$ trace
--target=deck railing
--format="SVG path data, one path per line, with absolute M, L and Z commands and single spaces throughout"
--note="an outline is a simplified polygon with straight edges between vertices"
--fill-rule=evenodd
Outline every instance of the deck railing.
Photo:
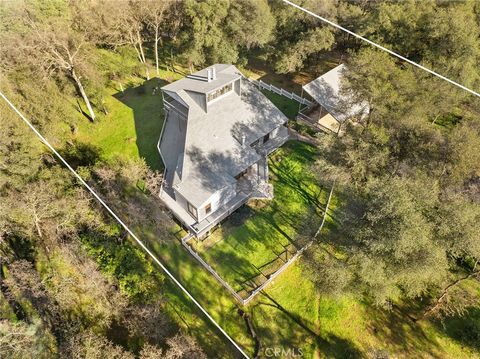
M 311 240 L 306 245 L 301 248 L 277 270 L 268 276 L 267 280 L 249 293 L 248 297 L 244 298 L 227 283 L 193 248 L 188 244 L 189 240 L 193 238 L 193 234 L 188 234 L 181 240 L 182 244 L 187 250 L 207 271 L 211 273 L 214 277 L 228 292 L 232 294 L 237 301 L 242 305 L 247 305 L 259 293 L 284 271 L 302 255 L 316 240 L 325 223 L 333 193 L 335 183 L 333 183 L 330 191 L 321 223 L 318 229 Z

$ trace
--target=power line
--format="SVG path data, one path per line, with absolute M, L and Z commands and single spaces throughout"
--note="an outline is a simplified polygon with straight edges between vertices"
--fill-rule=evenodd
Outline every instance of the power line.
M 173 275 L 157 258 L 135 234 L 129 228 L 119 217 L 102 199 L 83 179 L 68 163 L 41 134 L 10 101 L 1 91 L 0 95 L 7 103 L 20 117 L 40 139 L 56 156 L 73 174 L 80 182 L 100 203 L 112 216 L 134 239 L 142 249 L 146 251 L 149 256 L 153 259 L 170 278 L 194 303 L 221 332 L 235 347 L 244 357 L 248 359 L 249 357 L 242 349 L 209 314 L 201 305 Z
M 389 49 L 370 40 L 327 19 L 288 0 L 283 0 L 283 2 L 309 14 L 326 23 L 351 35 L 364 41 L 373 46 L 385 51 L 391 55 L 396 57 L 417 67 L 425 71 L 460 88 L 480 98 L 480 93 L 477 92 L 436 72 L 405 57 Z

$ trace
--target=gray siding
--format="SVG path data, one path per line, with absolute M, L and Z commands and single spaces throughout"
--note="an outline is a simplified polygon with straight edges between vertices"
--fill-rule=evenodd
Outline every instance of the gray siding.
M 202 204 L 198 210 L 199 216 L 199 221 L 200 221 L 209 215 L 213 213 L 224 205 L 229 201 L 234 198 L 236 194 L 236 190 L 235 185 L 231 185 L 224 188 L 216 192 L 211 196 L 209 200 Z M 212 208 L 211 212 L 207 215 L 205 211 L 207 203 L 210 203 Z
M 241 95 L 241 79 L 239 79 L 234 82 L 234 91 L 239 95 Z
M 187 91 L 188 95 L 206 112 L 207 110 L 206 98 L 205 94 L 189 91 Z

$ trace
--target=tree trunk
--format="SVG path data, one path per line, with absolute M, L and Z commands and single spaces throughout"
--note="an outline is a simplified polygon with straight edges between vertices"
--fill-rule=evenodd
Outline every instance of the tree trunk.
M 142 43 L 141 37 L 139 33 L 137 33 L 137 40 L 140 53 L 141 57 L 141 62 L 145 65 L 146 77 L 147 80 L 150 80 L 150 78 L 148 66 L 144 52 L 143 48 Z
M 172 69 L 172 70 L 175 74 L 176 72 L 174 60 L 173 53 L 173 49 L 171 49 L 170 54 L 170 61 Z
M 159 77 L 159 63 L 158 48 L 159 34 L 159 30 L 157 26 L 155 29 L 155 39 L 154 48 L 155 54 L 156 72 Z
M 444 289 L 442 293 L 428 309 L 423 313 L 422 318 L 426 317 L 437 310 L 440 306 L 443 300 L 446 296 L 449 290 L 454 287 L 458 285 L 458 284 L 479 274 L 480 274 L 480 269 L 479 271 L 475 271 L 475 267 L 474 266 L 474 271 L 467 275 L 456 280 L 450 284 L 446 287 Z
M 94 121 L 95 119 L 95 114 L 92 107 L 90 102 L 82 85 L 79 78 L 76 74 L 74 69 L 71 69 L 70 74 L 72 78 L 75 82 L 80 93 L 88 109 L 91 120 Z
M 39 220 L 37 215 L 35 213 L 34 215 L 34 222 L 37 233 L 40 238 L 43 238 L 42 232 L 40 226 Z

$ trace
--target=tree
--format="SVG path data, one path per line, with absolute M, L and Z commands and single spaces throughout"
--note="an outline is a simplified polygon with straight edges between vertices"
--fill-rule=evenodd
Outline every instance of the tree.
M 154 49 L 156 69 L 157 75 L 159 75 L 159 53 L 158 46 L 161 42 L 162 36 L 161 31 L 164 26 L 164 18 L 170 6 L 173 1 L 169 0 L 163 0 L 165 1 L 151 2 L 143 4 L 145 6 L 145 10 L 144 10 L 146 14 L 145 21 L 148 29 L 153 32 Z
M 78 334 L 70 338 L 67 343 L 60 348 L 60 352 L 62 356 L 77 359 L 102 359 L 106 358 L 119 359 L 132 359 L 136 357 L 131 353 L 126 351 L 121 347 L 112 343 L 106 338 L 91 331 L 86 331 Z
M 281 1 L 270 1 L 271 10 L 276 20 L 276 29 L 272 40 L 268 47 L 267 54 L 274 64 L 276 71 L 283 73 L 293 72 L 303 68 L 306 60 L 316 54 L 325 49 L 329 49 L 334 43 L 334 37 L 329 28 L 321 26 L 321 22 L 317 19 L 307 14 L 292 7 L 286 5 Z M 335 1 L 323 1 L 321 2 L 308 0 L 303 2 L 302 6 L 316 13 L 335 21 L 336 13 L 336 5 Z
M 187 19 L 185 23 L 188 24 L 181 37 L 181 42 L 186 44 L 183 56 L 189 65 L 201 65 L 207 63 L 215 63 L 219 62 L 228 63 L 235 63 L 238 58 L 238 53 L 235 45 L 228 38 L 223 28 L 224 22 L 228 14 L 229 6 L 229 2 L 224 0 L 204 0 L 200 1 L 186 0 L 184 6 Z
M 227 21 L 228 31 L 231 35 L 231 41 L 237 44 L 241 48 L 248 50 L 252 48 L 264 45 L 273 39 L 273 32 L 275 25 L 275 19 L 272 14 L 269 6 L 266 0 L 239 0 L 231 3 L 228 13 Z
M 173 335 L 172 331 L 176 328 L 165 313 L 165 299 L 160 299 L 147 304 L 140 304 L 138 303 L 126 308 L 123 318 L 124 324 L 129 331 L 131 335 L 141 336 L 149 342 L 153 344 L 163 342 L 167 337 Z
M 468 121 L 468 120 L 455 127 L 449 135 L 448 140 L 447 154 L 448 172 L 450 180 L 457 183 L 465 183 L 472 179 L 480 177 L 480 123 L 477 121 Z
M 118 20 L 120 21 L 120 26 L 126 42 L 133 46 L 137 54 L 139 60 L 145 67 L 146 78 L 149 80 L 150 76 L 144 49 L 143 47 L 144 39 L 143 31 L 148 9 L 144 8 L 140 2 L 125 2 L 123 6 L 120 6 L 119 12 L 120 11 Z
M 50 344 L 42 326 L 40 320 L 35 320 L 30 325 L 23 322 L 13 322 L 6 319 L 0 319 L 0 356 L 6 358 L 18 359 L 27 358 L 49 358 L 54 356 L 54 352 L 50 349 Z
M 198 344 L 193 338 L 182 333 L 179 333 L 174 336 L 168 339 L 167 342 L 168 348 L 164 354 L 163 354 L 165 359 L 186 359 L 190 358 L 203 359 L 207 358 Z
M 39 172 L 34 182 L 28 182 L 18 189 L 5 192 L 2 199 L 9 209 L 5 216 L 0 218 L 0 222 L 7 233 L 29 238 L 38 238 L 48 253 L 48 244 L 53 244 L 64 235 L 74 232 L 80 225 L 90 223 L 86 226 L 98 224 L 98 217 L 94 214 L 89 206 L 89 201 L 82 190 L 72 187 L 70 175 L 61 169 L 57 168 L 50 170 L 44 170 Z
M 439 72 L 467 86 L 474 86 L 480 80 L 476 71 L 480 58 L 480 41 L 476 35 L 480 29 L 475 13 L 475 2 L 455 2 L 441 3 L 430 1 L 417 2 L 413 1 L 404 2 L 381 2 L 371 6 L 364 19 L 362 32 L 369 38 L 386 46 L 418 62 L 422 62 Z
M 126 298 L 115 287 L 119 284 L 100 273 L 98 266 L 76 242 L 58 246 L 51 256 L 51 260 L 44 264 L 42 273 L 43 281 L 50 295 L 70 320 L 79 324 L 79 326 L 99 332 L 107 329 L 115 319 L 119 321 L 127 304 Z
M 281 55 L 275 65 L 275 70 L 280 73 L 287 73 L 296 71 L 302 69 L 305 59 L 310 55 L 316 53 L 322 50 L 329 49 L 334 44 L 334 39 L 333 35 L 329 29 L 320 27 L 307 31 L 301 35 L 299 40 L 293 45 L 287 47 Z
M 375 180 L 368 183 L 364 196 L 360 200 L 360 208 L 351 208 L 342 224 L 342 233 L 352 247 L 347 250 L 353 253 L 348 260 L 352 265 L 358 281 L 363 284 L 367 292 L 374 297 L 377 303 L 382 303 L 386 300 L 399 298 L 400 292 L 407 298 L 413 298 L 426 293 L 431 286 L 438 285 L 448 272 L 448 262 L 443 248 L 436 243 L 433 236 L 433 226 L 428 220 L 428 215 L 437 197 L 436 193 L 429 191 L 421 180 L 395 179 Z
M 438 215 L 436 218 L 436 234 L 438 239 L 442 241 L 450 256 L 456 259 L 464 259 L 473 258 L 480 261 L 480 228 L 478 224 L 480 220 L 480 203 L 473 201 L 463 194 L 459 193 L 445 194 L 439 206 Z
M 26 39 L 25 45 L 26 51 L 30 53 L 33 59 L 40 59 L 40 65 L 45 71 L 48 76 L 58 71 L 65 73 L 74 83 L 86 106 L 91 120 L 95 121 L 95 114 L 92 106 L 83 84 L 83 73 L 88 65 L 87 54 L 91 49 L 84 34 L 75 31 L 68 16 L 68 8 L 58 5 L 58 8 L 49 9 L 59 15 L 64 11 L 66 15 L 53 17 L 49 16 L 48 12 L 36 6 L 28 7 L 24 9 L 24 13 L 26 24 L 30 30 L 30 37 Z

